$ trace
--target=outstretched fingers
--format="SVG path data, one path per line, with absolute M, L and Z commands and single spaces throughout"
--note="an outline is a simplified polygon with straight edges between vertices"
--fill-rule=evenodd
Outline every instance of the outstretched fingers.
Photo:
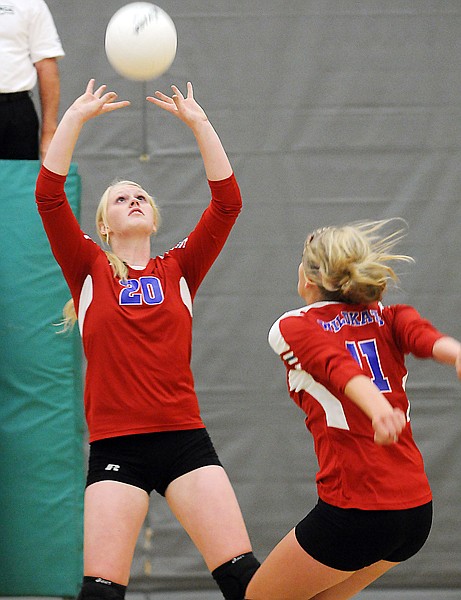
M 126 107 L 130 105 L 130 101 L 120 101 L 118 102 L 114 102 L 109 104 L 105 104 L 103 107 L 103 112 L 105 113 L 110 112 Z
M 86 87 L 86 93 L 88 93 L 95 96 L 96 97 L 100 98 L 104 92 L 107 88 L 107 85 L 103 84 L 99 86 L 96 90 L 95 92 L 94 88 L 95 84 L 95 79 L 91 78 L 88 83 Z
M 177 107 L 174 101 L 174 99 L 159 91 L 155 91 L 155 96 L 147 96 L 146 100 L 165 110 L 169 112 L 177 112 Z
M 93 94 L 94 90 L 95 79 L 93 78 L 91 78 L 88 83 L 86 87 L 86 93 L 88 93 Z
M 110 112 L 130 105 L 130 101 L 116 101 L 118 95 L 112 91 L 107 92 L 107 85 L 104 84 L 100 85 L 95 91 L 95 79 L 91 78 L 88 83 L 84 94 L 74 102 L 75 104 L 85 111 L 87 117 L 95 116 L 96 114 Z
M 184 97 L 182 93 L 177 86 L 173 85 L 171 85 L 171 88 L 173 92 L 173 99 L 175 96 L 181 99 L 184 99 Z
M 165 109 L 170 111 L 174 111 L 177 107 L 181 101 L 184 101 L 184 96 L 180 90 L 176 85 L 171 85 L 171 89 L 173 93 L 172 96 L 169 96 L 160 91 L 155 91 L 155 96 L 149 96 L 145 99 Z M 192 84 L 188 81 L 187 88 L 187 98 L 193 99 L 193 93 Z
M 192 128 L 196 127 L 208 120 L 206 114 L 194 98 L 192 85 L 189 81 L 187 84 L 187 93 L 186 97 L 176 85 L 171 85 L 172 95 L 169 96 L 159 91 L 155 91 L 155 96 L 148 96 L 147 100 L 163 109 L 178 118 Z
M 180 104 L 185 100 L 185 98 L 183 94 L 176 85 L 170 85 L 173 92 L 172 98 L 178 108 L 179 108 Z M 187 92 L 186 99 L 193 100 L 194 96 L 193 95 L 193 90 L 191 82 L 187 82 Z
M 108 87 L 104 84 L 103 84 L 95 91 L 94 91 L 93 95 L 97 98 L 102 98 L 107 88 Z
M 108 92 L 103 95 L 100 99 L 102 103 L 102 112 L 110 112 L 130 105 L 130 101 L 115 101 L 118 96 L 115 92 Z
M 156 98 L 150 97 L 148 97 L 148 99 L 159 100 L 166 103 L 167 104 L 173 105 L 174 103 L 172 98 L 163 93 L 159 91 L 156 91 L 155 94 Z
M 90 79 L 87 85 L 85 93 L 88 95 L 90 95 L 95 98 L 100 99 L 102 98 L 107 88 L 107 85 L 103 84 L 99 86 L 95 91 L 94 89 L 95 83 L 95 79 L 93 78 L 91 79 Z

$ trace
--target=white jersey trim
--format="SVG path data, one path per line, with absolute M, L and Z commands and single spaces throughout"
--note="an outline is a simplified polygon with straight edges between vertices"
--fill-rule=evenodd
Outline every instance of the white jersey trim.
M 189 288 L 187 283 L 184 277 L 181 277 L 179 281 L 180 292 L 181 298 L 183 302 L 188 309 L 191 316 L 193 318 L 192 300 Z
M 317 400 L 324 410 L 326 417 L 326 422 L 328 426 L 346 430 L 350 430 L 341 402 L 321 384 L 314 380 L 314 378 L 304 370 L 300 370 L 290 369 L 288 376 L 290 391 L 298 392 L 303 390 L 308 392 L 311 396 Z
M 83 338 L 83 329 L 84 321 L 87 310 L 91 303 L 93 298 L 93 284 L 91 275 L 87 275 L 84 281 L 81 292 L 80 297 L 78 311 L 78 320 L 80 333 Z
M 289 366 L 288 377 L 288 383 L 290 391 L 298 392 L 302 391 L 306 391 L 319 402 L 325 412 L 327 425 L 331 427 L 346 430 L 350 430 L 341 402 L 321 384 L 316 381 L 312 376 L 301 368 L 301 364 L 289 345 L 284 338 L 280 330 L 280 321 L 285 318 L 291 316 L 300 316 L 313 307 L 318 307 L 332 302 L 319 302 L 309 306 L 289 311 L 284 314 L 274 323 L 269 332 L 268 339 L 269 343 L 273 349 L 285 362 Z

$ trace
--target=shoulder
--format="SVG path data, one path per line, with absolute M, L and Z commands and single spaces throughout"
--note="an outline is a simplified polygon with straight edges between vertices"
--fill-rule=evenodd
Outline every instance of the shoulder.
M 315 306 L 313 305 L 290 310 L 284 313 L 276 320 L 269 330 L 268 339 L 270 345 L 276 353 L 280 354 L 289 348 L 286 338 L 287 333 L 303 330 L 305 330 L 306 324 L 306 317 L 309 312 Z
M 2 8 L 3 10 L 12 9 L 14 13 L 20 15 L 22 19 L 32 20 L 33 18 L 40 17 L 45 14 L 51 14 L 49 9 L 44 0 L 11 0 Z
M 46 0 L 24 0 L 27 4 L 27 8 L 29 12 L 33 12 L 34 15 L 41 16 L 45 16 L 47 17 L 52 15 L 49 8 L 45 1 Z
M 179 279 L 184 275 L 181 267 L 181 263 L 178 259 L 178 255 L 175 249 L 171 249 L 162 254 L 151 257 L 149 264 L 153 274 L 161 278 L 165 278 L 171 280 Z
M 34 7 L 32 16 L 33 20 L 30 25 L 31 60 L 35 63 L 48 58 L 62 58 L 65 54 L 56 26 L 53 16 L 44 0 L 33 0 Z
M 337 305 L 338 303 L 329 302 L 325 301 L 326 302 L 318 302 L 285 312 L 279 317 L 272 327 L 279 327 L 283 322 L 283 326 L 288 325 L 294 328 L 301 328 L 307 326 L 308 323 L 312 321 L 316 321 L 319 315 L 325 307 L 327 310 L 333 305 Z
M 412 306 L 404 304 L 396 304 L 392 305 L 386 306 L 381 306 L 382 315 L 386 321 L 393 320 L 409 320 L 420 319 L 421 317 L 417 309 Z
M 178 255 L 181 251 L 185 249 L 187 242 L 187 237 L 183 241 L 178 243 L 177 245 L 163 253 L 156 256 L 150 259 L 154 261 L 157 267 L 171 268 L 178 264 Z

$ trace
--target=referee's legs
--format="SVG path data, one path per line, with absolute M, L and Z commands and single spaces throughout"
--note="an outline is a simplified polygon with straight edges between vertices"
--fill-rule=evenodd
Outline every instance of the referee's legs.
M 0 159 L 9 160 L 39 160 L 39 122 L 36 110 L 33 102 L 29 95 L 17 100 L 5 102 L 0 102 Z

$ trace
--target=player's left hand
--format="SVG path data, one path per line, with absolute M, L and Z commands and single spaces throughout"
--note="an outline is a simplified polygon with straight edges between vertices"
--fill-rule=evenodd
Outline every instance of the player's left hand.
M 394 408 L 392 412 L 372 420 L 372 425 L 375 432 L 374 437 L 375 444 L 383 445 L 389 445 L 397 442 L 401 433 L 405 427 L 407 422 L 404 412 L 398 408 Z
M 198 104 L 194 98 L 192 83 L 188 81 L 187 86 L 187 94 L 185 98 L 177 86 L 173 85 L 171 87 L 173 93 L 171 97 L 159 91 L 154 92 L 156 97 L 148 96 L 146 99 L 150 102 L 169 112 L 187 124 L 191 129 L 195 125 L 208 120 L 207 116 L 202 107 Z

